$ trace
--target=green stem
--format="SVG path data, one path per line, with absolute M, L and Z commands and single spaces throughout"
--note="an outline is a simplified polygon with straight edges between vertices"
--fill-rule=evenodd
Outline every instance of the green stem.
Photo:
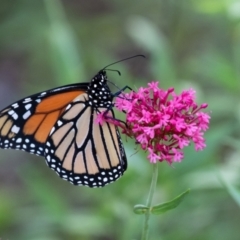
M 150 208 L 149 209 L 145 214 L 144 226 L 143 227 L 142 236 L 141 240 L 146 240 L 148 239 L 149 229 L 149 223 L 151 207 L 153 197 L 157 182 L 158 174 L 158 164 L 156 163 L 157 164 L 153 164 L 153 169 L 152 180 L 151 184 L 147 201 L 146 206 Z

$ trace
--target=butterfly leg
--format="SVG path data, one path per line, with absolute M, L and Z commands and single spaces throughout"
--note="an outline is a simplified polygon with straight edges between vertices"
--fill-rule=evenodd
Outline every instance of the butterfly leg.
M 132 88 L 128 87 L 130 86 L 126 86 L 124 87 L 115 93 L 111 95 L 114 97 L 117 97 L 118 96 L 127 89 L 131 91 L 132 91 Z

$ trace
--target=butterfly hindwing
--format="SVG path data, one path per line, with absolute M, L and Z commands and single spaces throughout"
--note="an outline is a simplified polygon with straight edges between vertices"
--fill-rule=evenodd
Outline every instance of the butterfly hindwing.
M 122 144 L 118 130 L 113 124 L 107 123 L 101 125 L 96 122 L 97 111 L 88 104 L 88 94 L 82 94 L 76 98 L 68 105 L 63 113 L 52 129 L 46 143 L 45 154 L 46 152 L 46 161 L 50 168 L 56 171 L 60 177 L 76 185 L 84 185 L 92 187 L 101 187 L 119 178 L 126 169 L 127 165 L 125 152 Z M 98 111 L 107 111 L 107 108 L 99 108 Z M 109 109 L 109 114 L 113 115 L 113 111 Z

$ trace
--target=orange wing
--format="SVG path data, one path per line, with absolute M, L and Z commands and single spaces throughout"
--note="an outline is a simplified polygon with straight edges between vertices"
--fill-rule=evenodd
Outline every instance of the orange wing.
M 86 85 L 74 84 L 59 88 L 54 89 L 31 96 L 14 103 L 0 112 L 0 148 L 9 148 L 23 150 L 38 155 L 44 156 L 45 142 L 51 130 L 66 107 L 72 100 L 86 91 Z
M 24 125 L 23 129 L 23 133 L 25 136 L 29 135 L 33 135 L 34 139 L 38 142 L 41 143 L 45 143 L 46 140 L 50 132 L 50 131 L 63 111 L 66 107 L 74 98 L 83 93 L 83 91 L 71 91 L 73 92 L 60 93 L 53 96 L 50 96 L 42 100 L 37 106 L 35 110 L 34 114 L 29 117 Z

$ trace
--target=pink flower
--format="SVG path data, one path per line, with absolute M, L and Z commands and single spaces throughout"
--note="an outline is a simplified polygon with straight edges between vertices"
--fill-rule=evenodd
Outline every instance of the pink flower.
M 111 121 L 122 128 L 124 133 L 129 136 L 135 138 L 136 142 L 140 145 L 143 150 L 148 151 L 148 158 L 151 163 L 166 161 L 170 163 L 175 162 L 179 162 L 184 158 L 183 148 L 187 146 L 192 142 L 194 143 L 196 152 L 206 147 L 204 136 L 204 133 L 208 128 L 210 117 L 208 113 L 202 112 L 208 105 L 205 103 L 199 106 L 195 101 L 195 92 L 193 89 L 185 90 L 179 95 L 175 93 L 173 88 L 171 88 L 166 91 L 158 87 L 158 82 L 150 82 L 147 88 L 141 87 L 138 92 L 123 93 L 118 97 L 116 99 L 115 106 L 117 109 L 126 113 L 126 126 L 115 121 Z M 112 120 L 106 119 L 107 122 Z

